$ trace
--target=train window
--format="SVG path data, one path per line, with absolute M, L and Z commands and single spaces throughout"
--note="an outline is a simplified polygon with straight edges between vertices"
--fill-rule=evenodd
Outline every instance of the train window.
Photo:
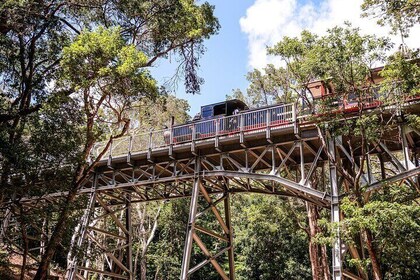
M 357 101 L 357 96 L 355 92 L 350 92 L 348 95 L 348 101 L 351 102 Z
M 213 106 L 209 105 L 211 106 L 206 106 L 202 107 L 202 112 L 201 116 L 203 119 L 207 119 L 213 117 Z
M 221 115 L 225 115 L 226 113 L 226 105 L 224 102 L 223 104 L 217 105 L 214 106 L 214 116 Z

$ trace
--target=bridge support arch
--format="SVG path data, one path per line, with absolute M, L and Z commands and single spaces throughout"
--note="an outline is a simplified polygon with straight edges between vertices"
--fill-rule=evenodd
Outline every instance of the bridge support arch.
M 234 279 L 233 234 L 230 211 L 230 200 L 233 193 L 260 193 L 299 198 L 319 207 L 331 209 L 331 220 L 337 224 L 340 220 L 340 191 L 346 193 L 346 180 L 341 172 L 350 166 L 356 171 L 363 168 L 360 185 L 366 196 L 390 183 L 401 182 L 411 186 L 419 186 L 419 153 L 420 133 L 414 129 L 401 127 L 388 132 L 389 139 L 379 141 L 370 147 L 366 162 L 375 161 L 381 168 L 381 174 L 373 174 L 369 169 L 370 163 L 361 164 L 355 160 L 348 143 L 351 139 L 321 135 L 315 124 L 302 124 L 302 133 L 298 135 L 288 126 L 271 129 L 268 135 L 262 128 L 253 132 L 242 131 L 238 134 L 217 136 L 217 148 L 215 139 L 202 139 L 195 143 L 195 155 L 191 153 L 191 147 L 186 143 L 174 145 L 170 154 L 169 147 L 151 146 L 147 152 L 111 158 L 107 161 L 103 160 L 79 191 L 79 196 L 89 196 L 88 206 L 73 242 L 76 248 L 86 244 L 88 253 L 96 252 L 99 262 L 93 265 L 77 254 L 70 257 L 68 279 L 85 279 L 89 276 L 95 274 L 107 279 L 133 279 L 133 266 L 130 258 L 133 239 L 131 209 L 133 203 L 180 198 L 189 198 L 191 202 L 180 278 L 184 280 L 205 265 L 212 265 L 223 279 Z M 342 249 L 339 230 L 337 226 L 337 239 L 332 248 L 332 276 L 334 280 L 343 278 L 350 274 L 342 264 Z M 38 198 L 30 198 L 19 201 L 27 208 L 35 208 L 41 199 L 52 200 L 65 196 L 65 193 L 57 193 Z M 203 214 L 213 215 L 219 226 L 219 231 L 200 227 L 199 220 Z M 203 235 L 223 241 L 224 247 L 216 252 L 201 240 Z M 0 213 L 5 217 L 0 237 L 4 237 L 9 219 L 16 223 L 18 213 L 6 212 Z M 323 174 L 327 181 L 321 189 L 311 188 L 311 179 L 316 174 Z M 201 263 L 192 263 L 191 251 L 194 245 L 205 255 Z M 223 255 L 229 262 L 229 271 L 222 271 L 219 257 Z M 349 245 L 348 250 L 354 257 L 358 252 Z M 368 278 L 359 271 L 355 271 L 363 280 Z M 97 238 L 99 235 L 106 236 L 106 242 Z M 392 173 L 384 172 L 385 168 L 392 169 Z M 328 166 L 329 174 L 323 172 Z

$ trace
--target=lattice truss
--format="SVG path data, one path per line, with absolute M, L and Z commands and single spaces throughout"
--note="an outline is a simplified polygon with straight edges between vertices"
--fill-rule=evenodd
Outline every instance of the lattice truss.
M 86 210 L 73 236 L 67 275 L 67 279 L 89 279 L 94 275 L 100 275 L 106 279 L 134 279 L 132 259 L 133 231 L 131 214 L 133 203 L 189 197 L 191 203 L 180 279 L 187 279 L 193 272 L 210 263 L 223 279 L 234 279 L 233 237 L 229 199 L 232 193 L 260 193 L 299 198 L 311 204 L 331 210 L 331 218 L 335 223 L 340 220 L 339 203 L 340 195 L 348 192 L 351 184 L 349 178 L 363 168 L 360 184 L 364 187 L 366 197 L 388 184 L 395 183 L 406 184 L 410 187 L 420 189 L 418 177 L 420 173 L 418 152 L 419 132 L 404 126 L 400 126 L 389 132 L 386 139 L 367 147 L 369 153 L 363 167 L 355 160 L 361 153 L 355 148 L 358 140 L 316 133 L 296 134 L 293 139 L 271 138 L 257 144 L 241 140 L 239 145 L 224 147 L 218 144 L 212 149 L 204 151 L 197 150 L 193 144 L 189 156 L 177 156 L 171 152 L 169 157 L 159 157 L 148 154 L 147 160 L 135 161 L 135 155 L 128 155 L 126 160 L 109 159 L 107 164 L 98 167 L 85 183 L 79 194 L 88 198 Z M 340 279 L 344 275 L 348 277 L 354 274 L 342 268 L 343 254 L 350 253 L 354 258 L 359 254 L 356 248 L 342 245 L 338 237 L 333 249 L 333 279 Z M 4 207 L 8 211 L 3 211 L 2 240 L 18 234 L 14 229 L 13 223 L 19 223 L 19 209 Z M 41 253 L 47 237 L 42 235 L 42 229 L 33 225 L 34 242 L 33 251 Z M 216 220 L 219 228 L 210 229 L 200 226 L 200 218 L 208 214 Z M 22 209 L 36 209 L 40 199 L 30 198 L 21 201 Z M 63 197 L 65 192 L 43 196 L 42 201 L 54 201 Z M 193 251 L 201 251 L 201 263 L 190 263 Z M 203 236 L 214 241 L 217 246 L 210 246 L 203 241 Z M 228 261 L 229 271 L 222 270 L 221 261 Z M 377 166 L 378 172 L 373 172 L 371 166 Z M 80 252 L 77 248 L 88 248 Z

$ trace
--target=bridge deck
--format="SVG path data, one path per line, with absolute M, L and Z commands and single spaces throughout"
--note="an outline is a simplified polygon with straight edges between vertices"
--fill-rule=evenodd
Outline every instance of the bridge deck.
M 256 192 L 298 197 L 328 208 L 331 201 L 328 189 L 311 189 L 309 177 L 317 168 L 322 167 L 328 159 L 324 142 L 321 138 L 316 124 L 307 117 L 298 117 L 292 104 L 273 106 L 252 112 L 253 115 L 270 116 L 272 112 L 283 112 L 276 123 L 269 122 L 269 116 L 261 123 L 254 123 L 254 129 L 246 129 L 241 124 L 230 131 L 219 131 L 216 124 L 214 134 L 198 135 L 194 131 L 208 121 L 187 124 L 191 135 L 175 142 L 172 137 L 164 139 L 165 130 L 155 131 L 145 134 L 125 137 L 114 142 L 110 150 L 99 162 L 96 171 L 98 175 L 96 190 L 115 198 L 112 203 L 125 202 L 123 196 L 127 193 L 133 193 L 132 201 L 146 201 L 184 197 L 188 197 L 191 192 L 193 179 L 196 175 L 195 156 L 202 158 L 200 172 L 210 193 L 218 193 L 224 191 L 218 182 L 224 178 L 230 180 L 229 192 Z M 402 145 L 399 126 L 394 127 L 383 134 L 388 152 L 401 151 Z M 357 147 L 359 139 L 353 136 L 352 139 L 341 139 L 341 149 L 337 149 L 339 157 L 345 159 L 347 151 L 352 147 Z M 244 124 L 248 113 L 217 119 L 218 122 L 230 123 L 232 119 Z M 420 147 L 420 136 L 414 132 L 407 135 L 411 147 Z M 94 180 L 92 174 L 78 193 L 91 193 Z M 384 152 L 380 147 L 370 146 L 371 154 Z M 420 112 L 420 106 L 417 102 L 410 109 L 414 112 Z M 54 193 L 45 197 L 61 197 L 67 193 Z M 384 156 L 383 160 L 388 163 L 393 159 L 389 156 Z M 353 156 L 360 154 L 360 150 L 354 149 Z M 95 148 L 97 153 L 104 144 L 100 144 Z M 376 188 L 381 178 L 379 178 L 373 182 Z M 250 184 L 253 180 L 258 184 Z M 376 113 L 373 109 L 369 113 Z

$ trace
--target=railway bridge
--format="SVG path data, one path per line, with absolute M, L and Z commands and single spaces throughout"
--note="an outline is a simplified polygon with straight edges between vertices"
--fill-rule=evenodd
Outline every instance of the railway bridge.
M 360 149 L 354 149 L 360 139 L 356 136 L 349 138 L 331 133 L 325 128 L 320 128 L 312 117 L 298 114 L 295 104 L 282 104 L 216 119 L 185 124 L 184 135 L 176 137 L 173 127 L 168 130 L 153 131 L 140 135 L 132 135 L 116 140 L 79 191 L 79 195 L 88 197 L 85 212 L 73 236 L 72 246 L 79 247 L 88 242 L 92 251 L 101 254 L 105 261 L 101 267 L 94 266 L 90 260 L 79 258 L 75 255 L 70 255 L 67 273 L 67 279 L 89 279 L 93 275 L 100 275 L 105 279 L 133 279 L 131 207 L 134 203 L 181 198 L 189 198 L 190 206 L 180 278 L 184 280 L 205 265 L 211 265 L 223 279 L 235 279 L 234 245 L 230 206 L 231 193 L 259 193 L 291 197 L 331 210 L 331 222 L 340 222 L 340 199 L 348 189 L 348 184 L 343 173 L 343 169 L 364 170 L 360 180 L 367 196 L 390 183 L 418 184 L 420 135 L 418 131 L 401 122 L 385 133 L 383 139 L 370 147 L 365 166 L 360 166 L 354 159 L 361 155 Z M 337 238 L 332 249 L 332 279 L 356 278 L 342 267 L 342 255 L 353 252 L 340 242 L 340 234 L 337 228 Z M 200 220 L 204 214 L 210 216 L 221 226 L 219 232 L 200 226 Z M 203 242 L 204 235 L 224 244 L 216 253 Z M 191 264 L 192 247 L 197 245 L 203 256 L 203 262 Z M 369 168 L 373 163 L 380 167 L 381 173 L 375 175 Z M 409 110 L 418 114 L 420 104 L 412 102 Z M 62 196 L 66 193 L 58 193 L 45 196 L 46 201 Z M 221 265 L 222 254 L 228 261 L 228 266 Z M 29 208 L 34 199 L 28 198 L 26 202 Z M 376 107 L 365 112 L 374 115 Z M 94 149 L 100 152 L 102 145 L 98 144 Z M 203 127 L 213 127 L 207 131 L 203 131 Z M 199 201 L 204 201 L 206 206 L 200 206 Z M 235 124 L 227 130 L 227 124 Z M 101 227 L 106 221 L 107 229 Z M 321 176 L 324 180 L 313 180 Z M 385 173 L 385 169 L 394 171 Z M 222 267 L 229 267 L 226 272 Z

